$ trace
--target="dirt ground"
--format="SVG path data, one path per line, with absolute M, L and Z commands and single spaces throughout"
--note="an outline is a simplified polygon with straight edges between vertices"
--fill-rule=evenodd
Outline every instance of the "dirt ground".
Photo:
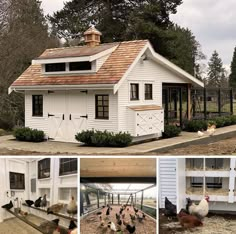
M 181 148 L 177 148 L 173 150 L 168 151 L 163 153 L 158 153 L 155 155 L 229 155 L 236 154 L 236 137 L 234 138 L 232 138 L 224 140 L 219 141 L 214 143 L 201 145 L 192 145 L 185 147 Z
M 208 214 L 208 216 L 204 218 L 202 227 L 198 227 L 190 229 L 186 229 L 182 228 L 177 219 L 178 218 L 173 218 L 172 220 L 168 220 L 168 218 L 164 216 L 163 212 L 161 211 L 160 210 L 159 223 L 159 234 L 190 234 L 194 233 L 199 234 L 232 234 L 236 232 L 236 215 L 223 214 L 219 215 L 213 214 Z
M 115 232 L 110 230 L 107 226 L 107 222 L 111 221 L 115 224 L 117 229 L 121 229 L 123 234 L 127 234 L 130 233 L 126 230 L 124 225 L 118 226 L 116 222 L 116 218 L 115 213 L 119 213 L 120 207 L 121 206 L 112 206 L 112 210 L 110 214 L 109 218 L 106 218 L 106 212 L 107 208 L 102 209 L 102 217 L 105 222 L 105 227 L 101 227 L 100 224 L 99 216 L 95 214 L 99 211 L 97 211 L 81 219 L 80 224 L 80 233 L 83 234 L 114 234 Z M 155 220 L 147 216 L 145 218 L 142 222 L 135 220 L 134 223 L 131 223 L 129 214 L 135 215 L 134 214 L 133 208 L 129 208 L 129 211 L 124 211 L 125 215 L 125 221 L 130 223 L 131 225 L 135 225 L 136 229 L 135 234 L 156 234 L 156 224 Z M 142 215 L 141 214 L 140 211 L 138 214 Z

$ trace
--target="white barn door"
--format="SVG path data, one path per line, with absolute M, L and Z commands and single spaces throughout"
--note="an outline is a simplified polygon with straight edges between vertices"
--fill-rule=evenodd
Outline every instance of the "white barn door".
M 68 128 L 68 133 L 69 141 L 74 142 L 76 133 L 80 132 L 87 129 L 87 122 L 88 118 L 87 109 L 87 93 L 84 91 L 73 91 L 68 94 L 68 113 L 69 117 Z
M 48 102 L 49 109 L 48 113 L 49 123 L 49 138 L 50 138 L 56 141 L 76 142 L 75 137 L 76 133 L 81 131 L 87 129 L 87 96 L 86 92 L 76 90 L 74 91 L 56 91 L 50 92 L 48 97 L 49 103 Z
M 66 99 L 66 92 L 64 91 L 54 91 L 48 94 L 48 96 L 49 104 L 48 102 L 49 108 L 48 114 L 49 122 L 49 138 L 58 141 L 66 141 L 67 135 L 67 125 L 65 119 L 66 115 L 65 117 Z

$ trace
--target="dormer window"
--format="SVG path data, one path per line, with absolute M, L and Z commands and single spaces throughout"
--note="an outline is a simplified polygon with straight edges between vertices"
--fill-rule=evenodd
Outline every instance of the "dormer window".
M 61 72 L 66 71 L 66 63 L 55 63 L 51 64 L 45 64 L 45 72 Z
M 45 64 L 43 69 L 44 73 L 53 74 L 60 74 L 77 73 L 82 73 L 91 72 L 95 71 L 95 66 L 96 66 L 95 62 L 85 61 L 77 61 L 73 62 L 55 63 L 51 63 Z
M 69 70 L 72 71 L 78 71 L 91 70 L 92 67 L 91 62 L 85 61 L 83 62 L 73 62 L 69 63 Z

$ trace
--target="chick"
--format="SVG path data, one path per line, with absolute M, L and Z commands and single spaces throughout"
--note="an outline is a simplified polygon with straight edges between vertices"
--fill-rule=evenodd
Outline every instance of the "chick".
M 131 221 L 134 221 L 136 219 L 135 215 L 130 214 Z
M 207 129 L 207 131 L 209 135 L 209 136 L 213 136 L 215 132 L 215 127 L 211 127 Z
M 67 213 L 72 216 L 72 219 L 74 215 L 77 214 L 77 205 L 75 199 L 74 201 L 74 196 L 71 196 L 71 199 L 67 207 Z

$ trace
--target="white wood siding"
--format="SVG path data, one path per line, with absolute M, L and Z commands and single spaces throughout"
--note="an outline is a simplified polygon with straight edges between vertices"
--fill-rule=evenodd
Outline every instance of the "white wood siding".
M 160 208 L 164 208 L 165 197 L 167 197 L 173 204 L 177 204 L 177 178 L 176 171 L 177 163 L 177 159 L 171 158 L 160 158 L 159 161 L 159 204 Z
M 88 129 L 95 129 L 103 131 L 105 130 L 115 132 L 119 131 L 118 130 L 118 124 L 117 126 L 118 120 L 118 116 L 117 109 L 118 111 L 117 104 L 117 95 L 114 95 L 112 91 L 104 90 L 105 91 L 100 90 L 98 91 L 88 91 Z M 109 119 L 107 120 L 96 119 L 95 116 L 95 95 L 97 95 L 98 94 L 108 94 L 109 96 Z
M 26 91 L 25 96 L 25 126 L 27 127 L 34 128 L 39 130 L 43 130 L 47 135 L 48 132 L 48 108 L 49 110 L 48 103 L 48 96 L 47 92 L 43 91 Z M 43 95 L 43 117 L 36 117 L 32 116 L 32 97 L 33 93 L 35 95 Z

